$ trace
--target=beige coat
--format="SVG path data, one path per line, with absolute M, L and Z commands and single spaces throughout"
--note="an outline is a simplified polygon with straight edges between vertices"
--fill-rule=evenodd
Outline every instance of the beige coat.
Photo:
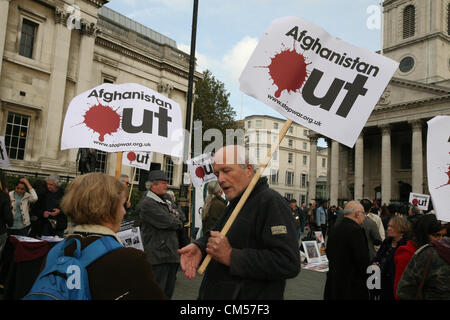
M 29 193 L 25 192 L 20 204 L 20 214 L 22 215 L 23 223 L 25 227 L 29 226 L 31 224 L 29 212 L 30 207 L 31 203 L 35 203 L 38 199 L 38 197 L 34 189 L 31 189 Z M 13 215 L 14 218 L 17 213 L 16 210 L 16 201 L 14 198 L 14 192 L 16 191 L 10 191 L 9 194 L 11 202 L 11 206 Z

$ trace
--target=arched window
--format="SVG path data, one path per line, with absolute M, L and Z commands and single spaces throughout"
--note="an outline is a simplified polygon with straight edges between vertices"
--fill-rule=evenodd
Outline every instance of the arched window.
M 415 9 L 414 5 L 409 5 L 404 9 L 403 16 L 403 39 L 405 39 L 414 36 L 415 32 Z

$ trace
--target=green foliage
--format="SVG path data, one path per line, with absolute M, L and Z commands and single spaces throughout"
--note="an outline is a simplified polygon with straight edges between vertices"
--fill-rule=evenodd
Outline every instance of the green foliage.
M 197 99 L 195 100 L 193 118 L 194 116 L 194 121 L 202 121 L 202 138 L 205 131 L 212 128 L 220 130 L 225 138 L 226 134 L 226 129 L 237 129 L 237 123 L 234 118 L 235 118 L 236 114 L 229 102 L 230 93 L 227 92 L 223 83 L 215 78 L 209 70 L 206 70 L 203 74 L 205 77 L 197 82 L 195 94 L 197 95 Z M 202 150 L 211 142 L 203 141 Z

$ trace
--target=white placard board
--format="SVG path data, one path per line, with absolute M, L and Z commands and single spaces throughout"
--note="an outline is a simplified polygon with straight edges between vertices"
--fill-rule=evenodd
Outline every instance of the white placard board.
M 284 116 L 299 124 L 352 148 L 380 97 L 398 67 L 399 63 L 374 52 L 354 46 L 334 37 L 321 28 L 306 20 L 296 17 L 285 17 L 274 21 L 266 31 L 258 44 L 239 79 L 241 91 L 268 105 Z
M 136 83 L 127 83 L 125 84 L 104 84 L 88 90 L 75 97 L 70 103 L 65 117 L 61 141 L 61 150 L 73 148 L 93 148 L 107 152 L 142 151 L 148 152 L 152 151 L 176 157 L 183 157 L 184 133 L 180 105 L 176 102 L 151 89 Z
M 428 210 L 430 201 L 430 196 L 428 195 L 416 193 L 410 193 L 409 198 L 409 203 L 413 204 L 417 204 L 418 208 L 422 210 Z
M 150 169 L 152 158 L 152 152 L 140 152 L 130 151 L 128 152 L 124 152 L 122 156 L 122 164 L 124 165 L 133 167 L 149 171 Z

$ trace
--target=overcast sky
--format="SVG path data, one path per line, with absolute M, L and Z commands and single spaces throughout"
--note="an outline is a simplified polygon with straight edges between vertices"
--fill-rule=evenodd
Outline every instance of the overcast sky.
M 271 108 L 240 91 L 238 79 L 250 56 L 264 32 L 275 19 L 287 16 L 296 16 L 311 21 L 324 29 L 332 35 L 357 46 L 373 51 L 378 51 L 381 47 L 381 31 L 380 24 L 381 0 L 199 0 L 196 49 L 196 57 L 198 61 L 197 71 L 209 69 L 217 79 L 223 82 L 230 95 L 230 103 L 236 112 L 237 120 L 256 114 L 265 114 L 285 119 L 282 115 Z M 180 49 L 190 54 L 190 47 L 192 24 L 193 0 L 111 0 L 106 6 L 142 24 L 175 40 Z

